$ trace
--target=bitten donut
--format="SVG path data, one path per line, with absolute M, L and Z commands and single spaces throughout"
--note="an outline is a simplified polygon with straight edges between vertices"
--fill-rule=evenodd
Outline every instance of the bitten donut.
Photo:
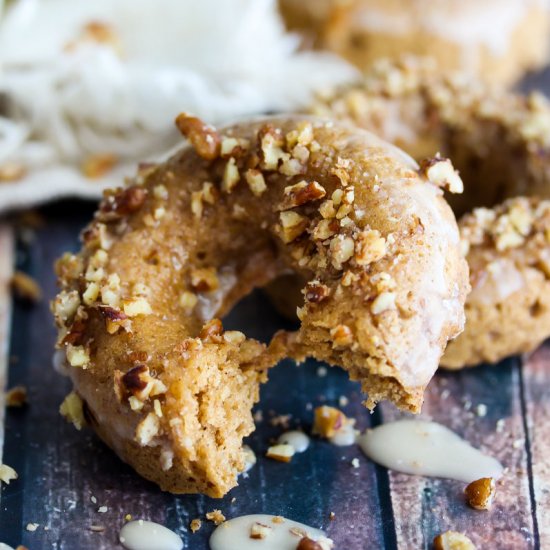
M 176 123 L 191 143 L 163 165 L 146 167 L 127 187 L 107 192 L 94 220 L 84 232 L 82 251 L 64 256 L 57 267 L 62 290 L 52 305 L 60 332 L 58 345 L 65 353 L 74 390 L 61 410 L 82 425 L 85 417 L 103 440 L 142 475 L 175 493 L 200 492 L 219 497 L 231 489 L 244 465 L 242 438 L 253 430 L 252 407 L 267 368 L 283 357 L 314 357 L 342 367 L 363 384 L 371 406 L 380 399 L 390 399 L 406 410 L 419 411 L 423 390 L 436 369 L 443 349 L 463 328 L 463 305 L 468 288 L 467 265 L 460 253 L 458 227 L 439 186 L 460 189 L 462 183 L 447 160 L 429 181 L 410 157 L 361 129 L 312 118 L 276 118 L 237 125 L 218 132 L 195 118 L 181 115 Z M 296 333 L 278 333 L 268 347 L 236 331 L 224 331 L 219 320 L 243 295 L 288 271 L 298 273 L 306 280 L 305 301 L 299 312 L 301 327 Z
M 436 150 L 452 159 L 465 183 L 465 193 L 448 198 L 456 214 L 465 216 L 459 220 L 463 249 L 469 263 L 472 291 L 466 302 L 466 329 L 458 338 L 450 343 L 442 361 L 443 366 L 458 368 L 485 362 L 495 362 L 509 355 L 529 351 L 550 335 L 550 269 L 550 222 L 548 215 L 550 192 L 550 105 L 539 93 L 524 96 L 495 89 L 459 75 L 443 77 L 427 62 L 410 59 L 399 63 L 381 63 L 366 76 L 362 84 L 342 89 L 319 101 L 313 108 L 314 112 L 354 122 L 401 146 L 418 159 Z
M 521 77 L 526 71 L 542 67 L 548 62 L 550 19 L 550 6 L 548 0 L 431 0 L 325 0 L 322 10 L 314 10 L 318 0 L 283 0 L 282 11 L 290 25 L 315 35 L 318 46 L 332 50 L 364 69 L 370 68 L 375 61 L 382 57 L 396 59 L 405 53 L 433 57 L 441 70 L 461 70 L 484 78 L 492 82 L 510 83 Z

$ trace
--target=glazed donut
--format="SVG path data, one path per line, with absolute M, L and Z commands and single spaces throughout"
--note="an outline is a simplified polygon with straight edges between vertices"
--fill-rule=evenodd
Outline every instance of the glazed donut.
M 318 101 L 311 111 L 350 121 L 398 144 L 416 159 L 436 150 L 452 159 L 465 183 L 465 192 L 460 196 L 448 197 L 456 215 L 465 215 L 459 222 L 464 252 L 470 267 L 470 281 L 473 289 L 466 303 L 466 329 L 458 338 L 450 343 L 442 360 L 442 366 L 457 368 L 488 362 L 495 362 L 507 356 L 531 350 L 550 335 L 550 273 L 548 261 L 550 257 L 550 221 L 547 214 L 550 195 L 550 105 L 540 94 L 525 96 L 494 89 L 459 75 L 442 77 L 428 62 L 410 59 L 399 63 L 381 63 L 366 76 L 362 84 L 341 89 Z
M 521 77 L 526 71 L 542 67 L 548 60 L 550 21 L 549 4 L 547 0 L 463 0 L 355 0 L 326 2 L 316 18 L 299 17 L 299 13 L 311 13 L 318 0 L 286 0 L 283 13 L 290 22 L 317 34 L 317 44 L 341 55 L 363 69 L 367 69 L 379 58 L 398 58 L 406 53 L 422 56 L 434 56 L 441 70 L 461 70 L 484 78 L 492 82 L 510 83 Z
M 181 114 L 176 124 L 192 143 L 164 164 L 148 167 L 124 189 L 108 191 L 92 223 L 83 233 L 83 247 L 79 254 L 63 256 L 57 267 L 62 290 L 52 305 L 59 331 L 58 346 L 64 351 L 75 390 L 62 409 L 68 416 L 80 407 L 100 437 L 143 476 L 176 493 L 199 492 L 218 497 L 230 490 L 245 465 L 241 439 L 254 429 L 251 411 L 268 368 L 284 357 L 314 357 L 345 368 L 368 391 L 368 406 L 387 397 L 406 410 L 419 411 L 424 388 L 436 369 L 446 343 L 463 329 L 463 305 L 468 288 L 467 266 L 460 253 L 458 227 L 438 185 L 459 188 L 462 184 L 448 161 L 441 161 L 441 170 L 429 181 L 410 157 L 361 129 L 312 118 L 275 118 L 228 127 L 220 133 L 195 118 Z M 219 320 L 244 294 L 286 272 L 296 272 L 307 281 L 304 306 L 299 311 L 301 326 L 297 333 L 278 333 L 268 347 L 235 331 L 224 332 Z

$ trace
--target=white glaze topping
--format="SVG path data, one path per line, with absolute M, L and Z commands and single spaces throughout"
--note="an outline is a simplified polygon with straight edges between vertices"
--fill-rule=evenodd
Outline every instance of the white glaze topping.
M 296 453 L 301 453 L 307 450 L 309 446 L 310 442 L 310 438 L 302 431 L 293 430 L 284 433 L 278 438 L 277 443 L 280 444 L 287 444 L 293 447 Z
M 328 439 L 331 444 L 338 446 L 348 446 L 356 443 L 357 437 L 357 431 L 354 426 L 355 421 L 344 424 L 336 433 Z
M 497 460 L 482 453 L 449 429 L 434 422 L 406 419 L 384 424 L 368 431 L 359 438 L 360 447 L 368 458 L 388 468 L 405 473 L 453 479 L 467 483 L 485 477 L 500 478 L 503 472 L 503 467 Z
M 276 516 L 261 514 L 254 514 L 235 518 L 225 522 L 216 528 L 209 541 L 211 550 L 295 550 L 301 538 L 298 533 L 305 533 L 307 537 L 316 540 L 323 541 L 327 549 L 331 548 L 331 544 L 322 531 L 294 521 L 284 518 L 282 522 L 277 523 L 273 521 Z M 251 531 L 256 523 L 266 526 L 265 530 L 266 535 L 263 539 L 251 538 Z
M 54 351 L 52 358 L 52 364 L 55 371 L 60 374 L 64 376 L 69 376 L 70 369 L 66 357 L 66 353 L 64 349 L 59 349 Z
M 122 528 L 120 532 L 119 539 L 122 545 L 128 550 L 181 550 L 183 547 L 183 541 L 177 534 L 164 526 L 154 522 L 143 520 L 127 522 Z
M 506 259 L 499 259 L 490 263 L 487 267 L 483 275 L 473 287 L 471 292 L 468 298 L 471 303 L 475 303 L 483 305 L 490 305 L 502 302 L 514 293 L 523 288 L 527 284 L 521 272 L 518 270 L 513 261 Z

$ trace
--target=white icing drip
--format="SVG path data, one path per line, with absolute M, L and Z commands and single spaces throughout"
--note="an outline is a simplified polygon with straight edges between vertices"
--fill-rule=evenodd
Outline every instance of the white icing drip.
M 219 287 L 214 291 L 206 293 L 198 294 L 198 302 L 196 308 L 196 310 L 201 320 L 205 322 L 210 320 L 215 317 L 225 298 L 237 282 L 237 277 L 234 268 L 230 267 L 223 267 L 218 274 Z
M 177 534 L 164 526 L 154 522 L 143 520 L 127 522 L 121 529 L 119 539 L 122 545 L 129 550 L 181 550 L 183 547 L 183 541 Z
M 245 467 L 242 473 L 246 473 L 247 472 L 256 464 L 257 460 L 256 456 L 254 452 L 248 445 L 244 445 L 243 450 L 245 454 Z
M 409 198 L 405 205 L 411 215 L 419 216 L 424 226 L 425 240 L 432 243 L 431 250 L 425 252 L 422 257 L 422 276 L 415 281 L 416 317 L 417 328 L 409 333 L 414 335 L 414 341 L 405 341 L 403 346 L 388 346 L 387 350 L 400 373 L 400 381 L 406 386 L 421 386 L 429 381 L 439 362 L 441 354 L 441 334 L 447 324 L 463 325 L 464 319 L 464 311 L 459 299 L 458 288 L 446 272 L 448 251 L 458 246 L 459 236 L 457 226 L 444 216 L 439 197 L 440 190 L 430 183 L 420 183 L 406 186 L 401 185 L 401 193 L 406 193 Z M 426 368 L 418 368 L 422 364 Z
M 293 430 L 294 431 L 289 431 L 282 434 L 279 437 L 277 441 L 278 444 L 287 444 L 293 447 L 296 453 L 301 453 L 307 450 L 309 446 L 310 442 L 310 438 L 306 434 L 301 431 Z
M 525 287 L 526 283 L 525 278 L 515 265 L 513 261 L 505 259 L 499 259 L 490 263 L 487 267 L 483 275 L 474 286 L 468 298 L 471 303 L 475 303 L 483 305 L 488 305 L 500 303 L 507 299 L 511 295 Z
M 360 447 L 370 459 L 388 468 L 404 473 L 453 479 L 467 483 L 484 477 L 501 478 L 504 469 L 497 460 L 482 453 L 446 427 L 433 422 L 407 419 L 385 424 L 368 431 L 359 438 Z
M 282 523 L 274 523 L 273 518 L 277 516 L 261 514 L 254 514 L 235 518 L 225 522 L 216 528 L 209 541 L 211 550 L 295 550 L 300 540 L 299 535 L 291 533 L 290 529 L 297 529 L 305 533 L 310 539 L 323 541 L 327 549 L 332 547 L 330 539 L 326 539 L 325 534 L 320 530 L 285 518 Z M 256 539 L 250 538 L 251 528 L 256 522 L 269 527 L 266 537 L 262 539 Z
M 0 543 L 0 550 L 14 550 L 13 547 L 10 546 L 4 543 Z
M 335 435 L 329 438 L 330 443 L 337 446 L 347 446 L 351 445 L 355 443 L 357 438 L 357 432 L 354 427 L 354 423 L 349 422 L 345 424 L 342 428 L 336 431 Z
M 70 368 L 67 362 L 66 358 L 66 354 L 64 350 L 60 349 L 54 351 L 52 359 L 52 364 L 55 371 L 60 374 L 64 376 L 69 376 Z
M 504 2 L 498 0 L 482 2 L 457 2 L 455 10 L 448 2 L 430 3 L 428 9 L 420 7 L 390 13 L 372 9 L 372 5 L 365 9 L 361 10 L 355 19 L 355 26 L 377 32 L 382 32 L 397 35 L 405 35 L 413 29 L 422 29 L 427 33 L 440 37 L 448 41 L 472 47 L 484 45 L 495 55 L 504 55 L 509 49 L 511 36 L 517 27 L 518 23 L 528 10 L 537 7 L 544 9 L 544 2 L 523 0 L 508 0 Z

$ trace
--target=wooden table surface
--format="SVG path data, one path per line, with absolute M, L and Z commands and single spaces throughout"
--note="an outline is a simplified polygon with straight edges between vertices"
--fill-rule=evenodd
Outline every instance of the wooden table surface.
M 371 416 L 362 406 L 357 384 L 349 382 L 345 373 L 336 367 L 321 377 L 318 364 L 312 360 L 299 367 L 288 361 L 273 369 L 259 405 L 264 418 L 247 442 L 258 454 L 258 463 L 225 498 L 217 500 L 201 496 L 173 496 L 140 478 L 89 431 L 78 432 L 58 415 L 58 408 L 69 388 L 69 382 L 52 370 L 51 363 L 55 334 L 47 302 L 56 292 L 52 263 L 65 250 L 78 250 L 77 233 L 94 211 L 88 204 L 65 202 L 43 209 L 44 225 L 32 232 L 6 220 L 0 226 L 0 384 L 10 387 L 21 384 L 29 389 L 29 405 L 21 410 L 11 408 L 5 413 L 0 402 L 0 436 L 4 429 L 3 462 L 15 468 L 20 478 L 2 487 L 0 499 L 0 542 L 36 549 L 117 549 L 118 533 L 126 515 L 160 522 L 180 533 L 186 549 L 205 550 L 214 525 L 206 521 L 198 534 L 189 533 L 190 520 L 218 508 L 229 518 L 249 513 L 276 513 L 326 530 L 338 549 L 428 549 L 437 533 L 449 529 L 465 532 L 482 549 L 511 549 L 550 548 L 550 346 L 543 346 L 529 357 L 512 358 L 496 366 L 483 366 L 456 373 L 439 372 L 428 388 L 422 416 L 442 423 L 499 460 L 507 467 L 491 511 L 470 510 L 464 503 L 462 482 L 417 477 L 391 472 L 368 461 L 356 446 L 340 448 L 318 440 L 288 465 L 262 457 L 271 439 L 283 430 L 269 422 L 274 415 L 291 414 L 290 425 L 311 429 L 312 407 L 324 404 L 338 406 L 340 395 L 350 398 L 343 411 L 356 418 L 360 430 L 404 416 L 389 404 L 381 404 Z M 225 324 L 264 340 L 286 324 L 258 291 L 238 305 Z M 13 268 L 28 272 L 41 283 L 45 299 L 33 306 L 11 302 L 8 283 Z M 33 533 L 25 528 L 31 522 L 39 525 Z M 359 468 L 351 467 L 352 458 L 359 458 Z M 108 510 L 99 514 L 100 505 Z

